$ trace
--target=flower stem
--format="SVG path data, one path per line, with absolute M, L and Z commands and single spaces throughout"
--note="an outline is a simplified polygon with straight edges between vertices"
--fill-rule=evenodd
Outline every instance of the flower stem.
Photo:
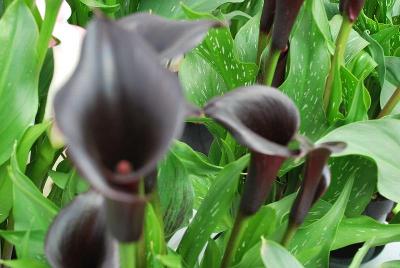
M 119 246 L 120 267 L 121 268 L 135 268 L 136 266 L 136 247 L 135 243 L 120 243 Z
M 335 50 L 334 54 L 332 58 L 330 71 L 327 78 L 325 88 L 323 100 L 325 111 L 329 111 L 329 105 L 331 101 L 331 97 L 333 88 L 333 84 L 336 72 L 336 66 L 341 66 L 343 62 L 345 50 L 348 38 L 352 28 L 353 24 L 346 15 L 344 16 L 339 33 L 337 37 Z
M 264 76 L 264 84 L 268 86 L 271 86 L 273 81 L 276 68 L 281 52 L 280 50 L 272 49 L 271 47 L 271 49 L 269 52 L 265 62 L 265 66 L 264 71 L 265 71 Z
M 356 268 L 360 267 L 361 263 L 371 247 L 373 243 L 373 238 L 372 240 L 366 241 L 362 247 L 358 249 L 358 250 L 351 263 L 349 267 L 350 268 Z
M 40 30 L 38 45 L 38 63 L 40 67 L 43 65 L 49 44 L 51 37 L 52 39 L 52 34 L 53 30 L 59 10 L 61 6 L 62 0 L 46 0 L 46 10 L 44 18 L 43 23 Z
M 243 234 L 244 229 L 243 227 L 247 217 L 242 214 L 242 213 L 238 212 L 238 213 L 235 220 L 234 225 L 229 238 L 221 264 L 221 268 L 228 268 L 233 258 Z
M 387 115 L 389 115 L 400 101 L 400 87 L 398 87 L 385 105 L 379 114 L 377 118 L 381 118 Z
M 281 244 L 287 249 L 290 243 L 290 242 L 295 234 L 297 230 L 297 226 L 293 225 L 294 224 L 289 224 L 289 225 L 282 239 Z

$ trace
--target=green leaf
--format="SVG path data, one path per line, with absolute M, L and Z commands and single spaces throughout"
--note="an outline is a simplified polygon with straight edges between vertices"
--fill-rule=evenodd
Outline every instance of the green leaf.
M 347 206 L 346 211 L 346 216 L 351 217 L 360 215 L 369 203 L 373 194 L 376 190 L 377 174 L 377 168 L 374 161 L 367 157 L 356 155 L 348 155 L 350 156 L 337 157 L 331 158 L 330 163 L 331 175 L 331 183 L 327 191 L 322 198 L 332 204 L 336 201 L 349 179 L 354 178 L 354 181 L 351 193 L 349 199 L 349 204 L 353 204 L 351 206 Z
M 304 266 L 285 248 L 279 244 L 273 241 L 263 239 L 261 249 L 261 256 L 264 264 L 266 268 L 288 267 L 293 268 L 301 268 Z
M 380 268 L 400 268 L 400 260 L 393 260 L 395 261 L 391 261 L 383 263 Z
M 27 230 L 29 229 L 46 230 L 49 225 L 58 212 L 58 208 L 50 201 L 44 197 L 40 191 L 36 187 L 31 180 L 22 173 L 18 165 L 16 155 L 14 154 L 11 159 L 11 165 L 8 169 L 9 175 L 13 183 L 13 202 L 14 230 Z
M 215 227 L 229 209 L 230 208 L 237 189 L 238 180 L 241 172 L 246 166 L 249 160 L 249 155 L 247 155 L 228 165 L 217 175 L 215 181 L 196 214 L 186 231 L 178 248 L 178 252 L 182 257 L 184 261 L 189 267 L 193 267 L 197 261 L 198 256 L 209 238 Z
M 353 179 L 350 179 L 346 184 L 346 185 L 340 196 L 328 212 L 322 218 L 315 222 L 304 227 L 299 228 L 289 246 L 290 252 L 298 258 L 305 267 L 315 268 L 322 267 L 328 267 L 329 252 L 330 252 L 337 228 L 344 214 L 353 183 Z
M 241 27 L 235 37 L 234 42 L 234 49 L 236 56 L 239 60 L 243 62 L 247 62 L 256 63 L 258 46 L 258 42 L 260 19 L 260 12 L 256 15 L 248 20 L 246 24 Z
M 99 0 L 80 0 L 80 2 L 91 8 L 98 8 L 104 11 L 104 12 L 108 12 L 112 13 L 118 11 L 120 7 L 120 4 L 116 3 L 117 4 L 106 4 Z
M 172 268 L 180 268 L 182 267 L 181 263 L 181 259 L 179 255 L 175 254 L 169 254 L 167 255 L 158 255 L 157 258 L 165 267 Z
M 220 6 L 226 3 L 239 3 L 245 0 L 216 0 L 212 1 L 206 0 L 170 0 L 166 1 L 154 0 L 147 0 L 145 1 L 141 1 L 138 8 L 138 11 L 143 11 L 150 12 L 167 17 L 172 18 L 184 18 L 184 13 L 181 7 L 181 3 L 182 4 L 198 12 L 202 12 L 206 13 L 214 10 Z
M 261 237 L 267 237 L 274 232 L 276 227 L 277 221 L 276 214 L 275 210 L 268 206 L 263 206 L 256 214 L 249 219 L 243 227 L 244 229 L 242 238 L 238 246 L 237 250 L 235 254 L 235 259 L 234 263 L 240 262 L 240 261 L 247 251 L 251 249 L 255 245 L 260 242 Z
M 171 149 L 171 150 L 184 165 L 186 168 L 189 174 L 201 176 L 205 175 L 206 176 L 219 172 L 222 168 L 214 165 L 210 163 L 207 157 L 203 154 L 199 152 L 195 152 L 191 147 L 184 143 L 177 140 Z
M 201 268 L 217 267 L 221 264 L 220 263 L 222 257 L 222 254 L 215 240 L 211 239 L 209 239 L 207 243 L 207 246 L 201 264 Z
M 15 0 L 7 9 L 0 21 L 0 60 L 0 161 L 0 165 L 4 163 L 10 156 L 12 152 L 14 142 L 22 137 L 23 133 L 34 120 L 38 106 L 38 92 L 39 67 L 36 49 L 38 38 L 38 30 L 34 19 L 29 9 L 23 0 Z
M 303 8 L 298 18 L 296 30 L 292 34 L 290 49 L 289 53 L 290 57 L 289 73 L 285 82 L 281 87 L 282 91 L 288 95 L 296 104 L 299 108 L 302 122 L 300 132 L 313 140 L 317 139 L 326 132 L 328 126 L 323 105 L 323 97 L 326 77 L 329 71 L 330 65 L 330 55 L 327 42 L 324 34 L 321 30 L 319 24 L 328 23 L 321 0 L 306 0 Z M 314 19 L 318 16 L 319 20 Z
M 387 72 L 387 76 L 386 76 L 389 81 L 390 82 L 395 85 L 395 86 L 400 87 L 400 58 L 398 57 L 385 57 L 385 64 Z
M 386 224 L 380 223 L 373 219 L 369 217 L 365 216 L 361 216 L 356 218 L 349 218 L 343 219 L 339 226 L 333 245 L 333 249 L 337 249 L 353 244 L 363 242 L 374 239 L 373 245 L 380 245 L 396 241 L 400 241 L 400 224 Z
M 156 214 L 152 205 L 147 203 L 146 209 L 146 213 L 144 233 L 145 237 L 146 245 L 146 252 L 147 260 L 149 264 L 149 268 L 154 266 L 154 256 L 157 261 L 157 257 L 161 254 L 165 253 L 166 247 L 164 235 L 160 221 Z
M 253 84 L 257 74 L 258 67 L 253 63 L 244 63 L 237 59 L 234 50 L 234 41 L 230 32 L 228 29 L 219 29 L 217 30 L 211 30 L 201 45 L 188 54 L 180 68 L 179 75 L 183 88 L 190 101 L 201 106 L 215 96 L 219 96 L 228 91 L 240 86 Z
M 49 268 L 49 266 L 37 260 L 33 259 L 19 259 L 17 260 L 0 260 L 0 264 L 4 264 L 6 267 L 13 268 L 28 268 L 26 267 L 33 268 Z
M 72 171 L 68 173 L 61 172 L 57 171 L 49 170 L 49 175 L 53 182 L 60 188 L 64 190 L 66 188 L 72 173 L 75 173 L 74 176 L 77 180 L 77 184 L 75 194 L 82 193 L 87 191 L 89 187 L 89 184 L 75 172 Z
M 396 202 L 400 202 L 400 182 L 398 178 L 400 177 L 399 155 L 400 147 L 400 136 L 397 134 L 400 133 L 400 121 L 395 119 L 385 118 L 377 120 L 371 120 L 363 122 L 358 122 L 343 126 L 329 133 L 318 142 L 337 141 L 342 141 L 346 142 L 348 146 L 346 150 L 336 156 L 351 155 L 363 155 L 372 159 L 376 162 L 378 170 L 378 182 L 377 186 L 380 193 L 387 198 Z
M 162 162 L 159 167 L 158 179 L 157 182 L 162 209 L 164 217 L 164 225 L 165 235 L 168 237 L 172 236 L 175 231 L 180 228 L 183 224 L 188 222 L 192 215 L 194 199 L 193 187 L 186 169 L 182 162 L 177 157 L 172 151 Z
M 8 162 L 7 162 L 0 166 L 0 223 L 4 222 L 8 217 L 11 209 L 12 207 L 13 200 L 12 191 L 12 183 L 8 175 L 7 169 L 8 165 Z

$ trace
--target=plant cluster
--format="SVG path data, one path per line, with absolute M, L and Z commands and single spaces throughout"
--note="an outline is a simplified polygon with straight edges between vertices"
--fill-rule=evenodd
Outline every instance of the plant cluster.
M 359 267 L 380 246 L 400 240 L 400 165 L 400 0 L 325 0 L 167 0 L 0 0 L 0 267 L 78 267 L 223 267 L 331 267 L 345 249 L 350 252 L 348 267 Z M 400 260 L 385 263 L 382 267 L 398 267 Z

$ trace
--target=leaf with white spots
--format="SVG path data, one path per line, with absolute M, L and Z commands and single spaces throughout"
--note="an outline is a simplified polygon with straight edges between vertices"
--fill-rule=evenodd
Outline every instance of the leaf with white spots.
M 243 62 L 247 62 L 256 63 L 258 46 L 258 42 L 260 19 L 260 12 L 253 17 L 247 21 L 247 23 L 243 25 L 238 32 L 235 37 L 234 42 L 234 47 L 237 58 Z
M 329 255 L 336 232 L 338 226 L 344 214 L 351 190 L 352 189 L 353 179 L 350 179 L 346 184 L 340 196 L 328 212 L 321 218 L 317 221 L 304 227 L 300 227 L 294 237 L 289 246 L 290 252 L 300 260 L 305 267 L 316 268 L 323 268 L 328 267 L 329 259 Z
M 372 196 L 376 189 L 377 173 L 377 168 L 375 163 L 369 158 L 357 155 L 348 155 L 350 156 L 335 157 L 330 160 L 331 178 L 331 183 L 327 191 L 323 197 L 323 199 L 333 204 L 340 195 L 346 183 L 350 178 L 354 178 L 353 188 L 348 202 L 353 205 L 346 207 L 346 216 L 352 217 L 360 215 L 364 210 L 370 201 Z
M 324 4 L 319 0 L 307 0 L 298 19 L 296 29 L 292 36 L 290 44 L 290 61 L 289 72 L 286 80 L 281 87 L 282 91 L 288 95 L 297 105 L 300 111 L 301 117 L 301 127 L 300 132 L 306 135 L 313 140 L 315 140 L 322 136 L 327 130 L 328 126 L 323 107 L 323 97 L 325 85 L 325 81 L 330 67 L 330 55 L 327 42 L 318 24 L 323 22 L 316 20 L 316 16 L 320 20 L 327 20 L 326 16 L 318 15 L 314 15 L 317 11 L 325 12 L 318 6 Z
M 247 155 L 227 165 L 217 176 L 207 195 L 185 233 L 178 248 L 178 252 L 182 257 L 188 267 L 194 267 L 200 253 L 219 222 L 230 208 L 237 189 L 238 181 L 241 172 L 247 165 L 250 157 Z
M 201 106 L 206 102 L 215 96 L 221 95 L 226 92 L 240 86 L 249 85 L 254 83 L 257 73 L 258 67 L 253 63 L 243 63 L 236 58 L 234 51 L 233 39 L 228 29 L 220 29 L 216 30 L 211 30 L 202 44 L 187 55 L 180 68 L 179 75 L 183 88 L 190 101 Z

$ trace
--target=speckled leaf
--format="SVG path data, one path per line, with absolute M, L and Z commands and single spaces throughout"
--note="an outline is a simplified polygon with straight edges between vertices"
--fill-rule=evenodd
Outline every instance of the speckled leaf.
M 193 50 L 187 57 L 181 67 L 179 75 L 181 82 L 186 93 L 193 102 L 201 105 L 216 95 L 221 95 L 227 91 L 243 85 L 251 85 L 255 80 L 258 67 L 253 63 L 244 63 L 239 61 L 236 57 L 234 51 L 233 39 L 228 29 L 219 29 L 210 31 L 207 37 L 200 46 Z M 196 100 L 200 96 L 200 100 Z
M 400 177 L 400 159 L 399 155 L 400 147 L 400 136 L 397 134 L 400 133 L 400 120 L 385 118 L 383 119 L 366 121 L 349 124 L 336 129 L 325 136 L 319 142 L 335 141 L 340 140 L 346 142 L 348 146 L 346 150 L 337 156 L 350 155 L 363 155 L 372 159 L 375 161 L 378 169 L 377 186 L 380 193 L 387 198 L 396 202 L 400 202 L 400 182 L 398 178 Z M 373 145 L 370 143 L 373 141 Z
M 354 155 L 333 158 L 330 160 L 331 178 L 331 183 L 327 191 L 323 197 L 323 199 L 333 204 L 340 195 L 346 183 L 349 179 L 354 178 L 354 182 L 351 194 L 349 198 L 349 202 L 352 206 L 347 206 L 345 215 L 350 217 L 360 215 L 371 200 L 372 195 L 376 189 L 377 170 L 376 165 L 370 158 Z
M 319 24 L 327 23 L 326 15 L 313 15 L 316 13 L 324 10 L 321 0 L 307 0 L 298 19 L 296 30 L 292 35 L 290 50 L 290 69 L 286 80 L 281 88 L 299 107 L 302 122 L 300 132 L 306 135 L 313 140 L 317 139 L 326 131 L 328 126 L 323 108 L 323 94 L 325 85 L 325 81 L 330 67 L 330 55 L 324 34 L 320 29 Z M 316 20 L 315 16 L 322 20 L 326 22 Z
M 303 228 L 300 228 L 295 235 L 289 246 L 290 252 L 301 260 L 302 264 L 306 267 L 315 268 L 320 268 L 328 267 L 329 252 L 330 252 L 337 228 L 344 214 L 353 183 L 353 179 L 349 179 L 340 196 L 328 212 L 319 220 Z M 311 250 L 314 248 L 319 250 Z
M 213 184 L 194 218 L 186 231 L 178 248 L 178 252 L 182 257 L 184 261 L 189 267 L 193 267 L 197 261 L 199 255 L 209 238 L 215 227 L 229 209 L 232 203 L 237 187 L 237 183 L 241 173 L 248 163 L 249 159 L 248 154 L 238 160 L 229 164 L 218 174 L 214 184 Z
M 44 248 L 44 242 L 46 234 L 46 230 L 38 230 L 10 231 L 0 230 L 0 237 L 2 237 L 10 243 L 15 246 L 17 253 L 18 259 L 35 259 L 39 261 L 43 264 L 47 262 L 45 257 Z
M 181 3 L 185 5 L 196 11 L 203 12 L 209 12 L 214 10 L 223 4 L 228 3 L 239 3 L 245 0 L 215 0 L 211 1 L 207 0 L 154 0 L 147 0 L 145 1 L 140 1 L 138 8 L 139 11 L 144 11 L 148 12 L 150 11 L 157 14 L 167 17 L 174 18 L 180 18 L 184 17 L 184 13 L 181 7 Z
M 258 44 L 258 40 L 260 20 L 260 13 L 259 13 L 247 21 L 247 23 L 242 26 L 236 35 L 234 41 L 234 47 L 236 55 L 239 60 L 243 62 L 247 62 L 256 63 Z

